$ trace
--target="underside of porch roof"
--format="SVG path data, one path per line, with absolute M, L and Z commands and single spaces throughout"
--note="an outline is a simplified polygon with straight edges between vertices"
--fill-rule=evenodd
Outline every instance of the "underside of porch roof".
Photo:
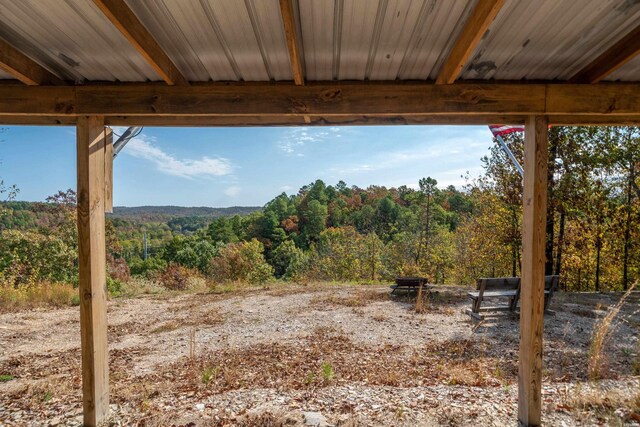
M 635 82 L 640 81 L 640 58 L 633 59 L 640 43 L 640 2 L 628 0 L 541 0 L 533 2 L 514 0 L 179 0 L 0 0 L 0 39 L 61 80 L 73 84 L 169 81 L 165 73 L 175 67 L 176 82 L 211 82 L 242 81 L 251 82 L 294 81 L 298 62 L 303 81 L 392 81 L 403 80 L 436 81 L 450 64 L 449 81 L 569 81 L 604 54 L 604 66 L 613 68 L 597 80 Z M 630 51 L 622 58 L 614 57 L 616 44 L 629 37 Z M 6 72 L 10 64 L 5 64 L 0 80 L 16 79 L 15 72 Z M 292 61 L 291 50 L 297 50 L 298 60 Z

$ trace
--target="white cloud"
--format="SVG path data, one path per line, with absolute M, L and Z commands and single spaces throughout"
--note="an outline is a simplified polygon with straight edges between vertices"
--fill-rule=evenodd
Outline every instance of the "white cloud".
M 448 163 L 453 159 L 462 159 L 465 155 L 476 156 L 476 152 L 469 149 L 476 144 L 475 140 L 468 138 L 451 138 L 444 144 L 440 144 L 434 147 L 417 147 L 410 150 L 400 150 L 381 152 L 376 153 L 368 158 L 364 159 L 367 163 L 347 167 L 342 169 L 334 168 L 333 170 L 340 176 L 359 173 L 395 169 L 399 169 L 421 163 L 425 165 L 437 163 Z
M 241 187 L 237 186 L 231 186 L 224 190 L 224 193 L 228 196 L 232 197 L 236 197 L 241 191 L 242 190 Z
M 289 185 L 285 185 L 281 187 L 280 186 L 280 190 L 285 192 L 289 191 L 293 189 L 293 187 Z
M 211 177 L 228 175 L 232 173 L 233 169 L 232 163 L 227 159 L 221 157 L 215 158 L 204 156 L 199 159 L 179 159 L 167 153 L 160 148 L 154 145 L 155 140 L 144 135 L 140 135 L 129 142 L 123 151 L 129 155 L 150 161 L 156 165 L 157 169 L 163 173 L 184 178 L 191 179 L 198 177 Z
M 339 138 L 341 129 L 337 127 L 332 127 L 327 130 L 319 128 L 299 127 L 295 127 L 286 130 L 283 135 L 281 140 L 277 142 L 278 147 L 284 152 L 289 155 L 295 155 L 299 157 L 305 156 L 301 153 L 299 151 L 305 144 L 310 143 L 322 142 L 330 138 Z

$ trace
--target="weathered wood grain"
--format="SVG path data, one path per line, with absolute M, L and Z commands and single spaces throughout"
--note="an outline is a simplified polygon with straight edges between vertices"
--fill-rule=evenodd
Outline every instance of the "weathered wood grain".
M 436 84 L 452 84 L 458 77 L 482 38 L 504 4 L 506 0 L 478 0 L 478 1 L 465 24 L 448 56 L 444 62 L 436 80 Z
M 170 85 L 188 85 L 188 81 L 178 69 L 173 62 L 160 46 L 152 35 L 140 21 L 124 0 L 94 0 L 94 3 L 131 44 L 145 59 L 154 69 L 165 82 Z
M 98 425 L 107 415 L 109 408 L 108 361 L 106 303 L 105 206 L 105 135 L 102 117 L 83 117 L 78 117 L 77 132 L 77 172 L 78 178 L 77 199 L 78 251 L 82 368 L 83 411 L 84 425 L 93 427 Z
M 33 60 L 24 54 L 4 40 L 0 38 L 0 68 L 14 77 L 23 83 L 30 86 L 52 84 L 64 84 L 61 79 Z
M 328 83 L 299 86 L 288 84 L 213 84 L 173 87 L 161 84 L 49 86 L 0 85 L 0 122 L 9 121 L 11 116 L 34 117 L 33 122 L 38 123 L 38 115 L 44 123 L 82 115 L 104 115 L 112 125 L 118 120 L 109 117 L 153 117 L 155 123 L 183 121 L 208 121 L 196 118 L 208 116 L 214 125 L 242 125 L 245 116 L 248 125 L 262 122 L 275 125 L 335 122 L 364 122 L 376 119 L 386 123 L 421 122 L 438 123 L 438 115 L 443 117 L 442 123 L 447 123 L 457 116 L 462 124 L 469 116 L 469 121 L 477 123 L 484 119 L 505 117 L 520 123 L 529 115 L 549 115 L 554 123 L 570 124 L 577 123 L 634 122 L 640 114 L 640 83 L 583 85 L 461 83 L 449 85 L 417 84 L 336 84 Z M 491 119 L 495 124 L 501 121 Z
M 597 83 L 634 58 L 640 53 L 640 24 L 605 51 L 589 64 L 573 76 L 569 81 L 572 83 Z
M 544 306 L 546 209 L 547 197 L 548 131 L 548 119 L 543 116 L 529 116 L 525 122 L 525 141 L 522 243 L 523 249 L 520 305 L 519 387 L 518 418 L 522 426 L 539 426 L 541 422 L 541 401 L 543 322 Z
M 300 49 L 301 45 L 297 33 L 297 28 L 295 18 L 294 8 L 292 0 L 280 0 L 279 2 L 281 15 L 288 49 L 291 68 L 294 81 L 296 85 L 304 85 L 304 75 L 302 63 L 302 59 Z
M 105 134 L 105 151 L 104 155 L 105 167 L 105 186 L 104 184 L 105 192 L 105 212 L 112 213 L 113 211 L 113 139 L 113 132 L 111 128 L 105 126 L 104 130 Z

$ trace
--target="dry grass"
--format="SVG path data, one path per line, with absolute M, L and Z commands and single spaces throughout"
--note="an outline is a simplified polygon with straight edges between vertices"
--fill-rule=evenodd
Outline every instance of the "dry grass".
M 593 380 L 603 378 L 607 372 L 607 358 L 604 352 L 604 348 L 610 337 L 610 334 L 614 328 L 614 321 L 629 296 L 635 287 L 637 283 L 634 283 L 620 299 L 608 312 L 602 320 L 595 324 L 592 334 L 589 354 L 588 369 L 589 378 Z
M 150 331 L 150 333 L 154 334 L 165 333 L 173 331 L 181 327 L 183 325 L 179 322 L 174 320 L 170 320 L 161 324 L 155 328 Z
M 603 425 L 622 425 L 623 421 L 634 422 L 640 422 L 640 390 L 630 390 L 623 392 L 616 390 L 608 390 L 602 387 L 579 387 L 564 396 L 558 409 L 572 412 L 577 419 L 587 421 L 593 416 L 601 420 Z
M 443 383 L 478 386 L 495 386 L 503 383 L 504 378 L 495 378 L 496 366 L 510 380 L 515 380 L 517 370 L 515 362 L 486 356 L 483 344 L 467 340 L 455 340 L 430 344 L 418 349 L 389 345 L 372 347 L 355 344 L 339 330 L 320 328 L 296 345 L 278 343 L 258 344 L 243 348 L 232 348 L 203 353 L 196 350 L 194 358 L 182 358 L 150 374 L 148 381 L 160 384 L 168 381 L 167 390 L 193 390 L 204 395 L 245 388 L 310 389 L 332 385 L 342 385 L 358 382 L 374 385 L 404 387 Z M 206 381 L 202 380 L 206 372 Z
M 153 334 L 166 333 L 182 328 L 208 327 L 223 323 L 225 319 L 219 312 L 211 310 L 205 310 L 195 313 L 184 310 L 188 314 L 178 314 L 172 319 L 160 324 L 148 331 Z
M 153 280 L 138 276 L 134 276 L 128 281 L 123 284 L 121 295 L 123 297 L 136 297 L 142 295 L 155 295 L 165 293 L 166 289 L 157 282 Z
M 289 282 L 276 282 L 264 288 L 270 296 L 277 297 L 284 297 L 289 295 L 293 295 L 318 292 L 326 290 L 331 286 L 330 284 L 318 282 L 312 282 L 304 284 L 292 284 Z
M 426 305 L 424 300 L 425 298 L 424 293 L 423 286 L 419 286 L 418 293 L 416 297 L 416 301 L 415 308 L 416 313 L 424 313 L 429 305 Z
M 300 424 L 301 420 L 283 412 L 261 411 L 257 411 L 255 412 L 250 412 L 235 420 L 235 424 L 239 427 L 282 427 L 296 425 Z
M 386 315 L 382 313 L 377 313 L 372 316 L 372 319 L 377 322 L 383 322 L 389 320 L 389 316 Z
M 317 308 L 328 308 L 332 306 L 341 306 L 355 308 L 359 308 L 364 307 L 372 303 L 386 301 L 390 300 L 388 292 L 385 291 L 381 292 L 375 289 L 360 289 L 355 292 L 347 295 L 335 294 L 324 296 L 319 296 L 312 298 L 309 304 Z
M 0 284 L 0 312 L 17 311 L 27 308 L 42 307 L 61 307 L 79 304 L 78 292 L 72 285 L 64 283 L 43 282 L 26 285 L 22 285 L 17 288 L 10 286 Z

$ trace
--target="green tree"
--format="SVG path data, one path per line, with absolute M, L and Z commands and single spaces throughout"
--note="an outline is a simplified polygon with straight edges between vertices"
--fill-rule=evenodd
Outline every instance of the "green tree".
M 324 205 L 319 201 L 314 199 L 309 202 L 306 209 L 302 212 L 301 233 L 304 241 L 307 245 L 317 240 L 321 234 L 325 229 L 328 216 L 328 210 L 326 205 Z

